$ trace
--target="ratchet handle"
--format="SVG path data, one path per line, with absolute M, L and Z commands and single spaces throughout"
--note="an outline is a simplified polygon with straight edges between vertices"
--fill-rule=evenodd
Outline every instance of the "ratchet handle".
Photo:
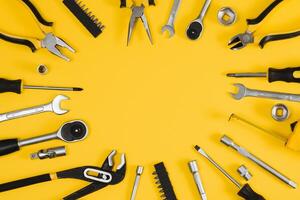
M 291 68 L 279 69 L 269 68 L 268 73 L 268 80 L 271 84 L 271 82 L 280 81 L 289 82 L 300 83 L 300 78 L 296 78 L 294 74 L 296 72 L 300 72 L 300 67 L 294 67 L 296 68 Z
M 246 200 L 265 200 L 265 198 L 259 194 L 254 191 L 250 186 L 249 184 L 245 184 L 238 193 L 238 195 Z
M 268 43 L 273 41 L 284 40 L 300 36 L 300 31 L 295 31 L 297 32 L 294 32 L 283 34 L 268 35 L 262 38 L 260 42 L 259 41 L 259 45 L 261 48 L 265 48 L 263 47 Z
M 20 148 L 18 144 L 18 139 L 8 139 L 4 140 L 0 140 L 0 156 L 6 155 L 20 150 Z
M 43 174 L 45 175 L 41 175 L 28 178 L 22 179 L 19 180 L 6 183 L 0 184 L 0 192 L 3 192 L 15 189 L 40 183 L 50 181 L 52 180 L 50 174 Z
M 53 22 L 49 22 L 44 19 L 37 9 L 32 3 L 30 0 L 22 0 L 31 11 L 39 22 L 42 24 L 46 26 L 53 26 Z
M 249 25 L 253 25 L 258 24 L 273 10 L 277 5 L 283 1 L 284 0 L 276 0 L 268 6 L 257 18 L 251 19 L 247 19 L 247 24 Z
M 11 92 L 19 94 L 21 94 L 22 86 L 21 88 L 22 84 L 22 80 L 18 79 L 19 80 L 9 80 L 1 78 L 0 79 L 0 93 Z

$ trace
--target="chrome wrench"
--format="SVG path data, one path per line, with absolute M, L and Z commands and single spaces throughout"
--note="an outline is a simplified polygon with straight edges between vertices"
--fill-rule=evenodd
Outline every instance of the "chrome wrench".
M 259 90 L 255 90 L 247 88 L 242 84 L 233 84 L 238 88 L 238 92 L 236 93 L 231 93 L 232 97 L 237 100 L 239 100 L 245 97 L 253 97 L 266 98 L 280 100 L 285 100 L 289 101 L 300 102 L 300 94 L 294 94 L 286 93 L 274 92 Z
M 181 0 L 174 0 L 174 1 L 170 15 L 168 21 L 166 25 L 162 27 L 162 33 L 163 33 L 168 30 L 169 34 L 170 39 L 173 35 L 174 37 L 175 32 L 174 23 L 178 10 L 179 6 L 180 6 Z
M 51 103 L 46 104 L 29 108 L 24 109 L 10 112 L 6 113 L 0 114 L 0 122 L 6 121 L 19 118 L 37 114 L 45 112 L 52 112 L 56 114 L 60 115 L 64 114 L 68 112 L 68 110 L 65 110 L 61 109 L 60 105 L 61 101 L 70 99 L 66 96 L 62 95 L 59 95 L 55 97 Z
M 196 19 L 191 22 L 188 28 L 186 33 L 188 38 L 192 40 L 196 40 L 200 37 L 202 33 L 204 28 L 203 24 L 203 20 L 211 3 L 211 0 L 206 0 L 204 5 L 200 13 L 200 14 Z

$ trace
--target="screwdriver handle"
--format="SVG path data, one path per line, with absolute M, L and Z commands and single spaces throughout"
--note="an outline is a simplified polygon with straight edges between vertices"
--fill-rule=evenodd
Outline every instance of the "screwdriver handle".
M 296 78 L 294 75 L 294 73 L 299 71 L 300 73 L 300 67 L 296 67 L 292 68 L 287 68 L 281 69 L 269 68 L 268 73 L 268 80 L 271 84 L 271 82 L 280 81 L 289 82 L 300 83 L 300 78 Z
M 18 143 L 18 139 L 8 139 L 4 140 L 0 140 L 0 156 L 6 155 L 20 150 L 19 144 Z
M 19 80 L 9 80 L 1 78 L 0 79 L 0 93 L 11 92 L 19 94 L 21 94 L 22 86 L 22 80 L 18 79 Z
M 259 194 L 253 191 L 253 190 L 250 186 L 249 184 L 245 184 L 238 193 L 238 195 L 245 199 L 246 200 L 265 200 L 265 198 Z

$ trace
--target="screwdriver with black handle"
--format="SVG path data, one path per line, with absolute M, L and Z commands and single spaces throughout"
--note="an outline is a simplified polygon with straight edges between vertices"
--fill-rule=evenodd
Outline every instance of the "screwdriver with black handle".
M 23 85 L 23 81 L 21 79 L 15 80 L 10 80 L 2 78 L 0 78 L 0 93 L 12 92 L 14 93 L 21 94 L 22 90 L 25 89 L 31 89 L 46 90 L 50 90 L 69 91 L 81 91 L 84 89 L 77 87 L 62 87 L 44 86 L 37 86 L 27 85 Z
M 280 69 L 270 68 L 269 67 L 268 72 L 247 73 L 228 73 L 227 76 L 228 77 L 243 78 L 260 77 L 267 78 L 269 83 L 278 81 L 289 82 L 300 83 L 300 76 L 298 79 L 295 75 L 296 71 L 300 73 L 300 67 L 294 67 L 292 68 L 286 68 Z
M 250 186 L 251 185 L 247 184 L 243 185 L 236 180 L 231 176 L 218 164 L 201 148 L 197 145 L 194 148 L 211 163 L 220 171 L 235 185 L 240 189 L 238 193 L 237 193 L 238 195 L 246 200 L 265 200 L 265 198 L 259 194 L 254 191 L 253 190 Z

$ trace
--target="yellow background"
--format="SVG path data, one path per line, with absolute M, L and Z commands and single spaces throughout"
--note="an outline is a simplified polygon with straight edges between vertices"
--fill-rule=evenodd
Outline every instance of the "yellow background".
M 299 153 L 285 149 L 282 143 L 270 136 L 248 126 L 235 122 L 227 122 L 229 115 L 234 112 L 266 128 L 280 132 L 285 135 L 290 134 L 289 123 L 299 119 L 299 103 L 285 102 L 293 113 L 287 122 L 275 122 L 270 115 L 270 109 L 277 101 L 251 98 L 240 101 L 233 100 L 227 93 L 233 90 L 232 83 L 240 82 L 251 88 L 296 93 L 300 93 L 299 84 L 277 83 L 270 84 L 264 79 L 229 79 L 224 76 L 228 72 L 251 71 L 266 71 L 268 67 L 280 68 L 300 65 L 299 47 L 300 38 L 271 43 L 262 50 L 257 46 L 257 41 L 267 33 L 283 32 L 299 29 L 299 12 L 300 2 L 296 0 L 287 0 L 275 9 L 258 28 L 256 34 L 256 44 L 239 51 L 230 51 L 226 44 L 232 36 L 246 29 L 245 18 L 255 18 L 273 0 L 259 1 L 213 0 L 204 22 L 204 33 L 199 41 L 189 41 L 185 35 L 186 27 L 199 13 L 205 0 L 183 0 L 176 21 L 176 35 L 170 39 L 160 33 L 161 28 L 167 20 L 173 1 L 158 0 L 155 7 L 146 7 L 146 13 L 155 43 L 151 46 L 141 23 L 137 24 L 129 47 L 126 47 L 127 28 L 131 11 L 127 9 L 119 9 L 119 0 L 83 0 L 93 13 L 107 26 L 102 35 L 95 40 L 65 7 L 61 0 L 32 0 L 46 19 L 53 21 L 56 35 L 62 38 L 78 51 L 74 54 L 62 51 L 73 60 L 69 63 L 52 55 L 43 49 L 32 54 L 28 48 L 1 41 L 0 51 L 1 59 L 1 76 L 11 79 L 23 79 L 25 84 L 69 86 L 79 86 L 85 88 L 83 92 L 63 92 L 71 98 L 62 105 L 71 110 L 68 114 L 60 116 L 48 113 L 2 123 L 0 127 L 1 138 L 25 138 L 54 131 L 64 122 L 73 119 L 83 119 L 88 123 L 91 133 L 85 141 L 67 145 L 69 156 L 48 160 L 29 160 L 29 154 L 40 149 L 63 145 L 62 141 L 53 141 L 23 148 L 20 152 L 2 157 L 0 162 L 1 182 L 5 182 L 50 172 L 86 165 L 100 166 L 112 148 L 126 153 L 128 164 L 128 171 L 123 182 L 115 186 L 110 186 L 86 197 L 83 199 L 130 199 L 137 164 L 145 167 L 136 199 L 150 200 L 159 199 L 159 194 L 151 174 L 155 163 L 164 161 L 168 171 L 178 199 L 184 200 L 199 199 L 195 184 L 187 166 L 187 162 L 194 159 L 198 160 L 201 175 L 209 199 L 237 199 L 237 188 L 226 179 L 192 148 L 197 143 L 238 180 L 244 183 L 243 179 L 235 172 L 239 165 L 245 164 L 254 175 L 250 183 L 255 190 L 266 198 L 274 200 L 285 199 L 295 200 L 300 198 L 300 191 L 291 188 L 219 142 L 219 138 L 225 133 L 238 143 L 295 181 L 300 183 L 300 169 Z M 58 180 L 0 194 L 0 199 L 11 200 L 15 199 L 48 200 L 59 199 L 85 186 L 87 183 L 77 180 Z M 19 0 L 0 0 L 0 27 L 7 32 L 30 36 L 42 36 L 29 12 Z M 21 95 L 7 93 L 1 95 L 0 113 L 45 103 L 62 92 L 48 91 L 33 91 L 27 90 Z M 238 22 L 232 26 L 226 27 L 219 24 L 216 18 L 217 10 L 224 6 L 230 6 L 238 13 Z M 38 64 L 46 64 L 50 70 L 44 77 L 35 72 Z

